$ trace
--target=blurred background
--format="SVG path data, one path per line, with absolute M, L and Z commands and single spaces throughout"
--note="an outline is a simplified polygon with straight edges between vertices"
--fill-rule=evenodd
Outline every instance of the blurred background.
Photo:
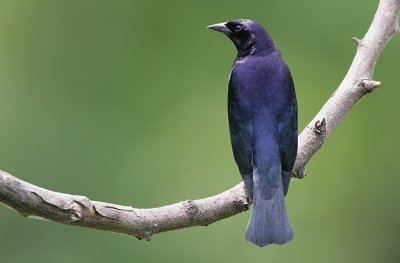
M 223 35 L 206 29 L 207 25 L 237 18 L 255 18 L 269 29 L 290 67 L 296 84 L 299 107 L 299 124 L 300 130 L 309 122 L 342 80 L 352 60 L 356 48 L 350 39 L 354 36 L 362 37 L 368 28 L 379 1 L 348 0 L 328 1 L 185 1 L 25 0 L 1 0 L 0 5 L 0 168 L 28 182 L 57 191 L 87 196 L 91 199 L 141 207 L 155 207 L 191 198 L 202 198 L 224 191 L 241 180 L 232 156 L 229 139 L 226 107 L 228 74 L 236 52 L 232 43 Z M 293 182 L 287 200 L 288 211 L 295 233 L 294 240 L 284 246 L 271 246 L 261 249 L 245 241 L 244 237 L 249 211 L 211 225 L 170 232 L 154 236 L 151 242 L 141 241 L 129 236 L 25 218 L 0 205 L 0 236 L 1 262 L 188 262 L 399 262 L 400 207 L 398 203 L 400 197 L 398 167 L 400 148 L 398 115 L 400 111 L 398 75 L 400 52 L 400 37 L 396 35 L 386 47 L 376 67 L 375 79 L 382 81 L 382 87 L 359 102 L 307 166 L 308 177 Z

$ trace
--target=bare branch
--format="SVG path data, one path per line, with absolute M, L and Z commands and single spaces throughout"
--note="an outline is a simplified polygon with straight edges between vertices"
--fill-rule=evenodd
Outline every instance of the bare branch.
M 381 84 L 380 82 L 371 80 L 375 65 L 384 47 L 394 33 L 400 6 L 400 0 L 381 0 L 372 23 L 367 33 L 362 39 L 352 38 L 358 45 L 356 54 L 350 67 L 345 77 L 340 85 L 314 118 L 306 127 L 299 136 L 299 148 L 294 170 L 295 176 L 300 178 L 306 175 L 304 168 L 310 159 L 330 135 L 348 112 L 364 95 L 372 91 Z M 316 127 L 324 122 L 324 128 L 322 133 Z
M 141 239 L 149 240 L 153 234 L 178 229 L 195 226 L 207 225 L 247 210 L 251 203 L 245 190 L 243 182 L 224 192 L 214 196 L 197 200 L 189 200 L 157 208 L 142 209 L 90 200 L 86 197 L 55 192 L 27 183 L 5 172 L 0 171 L 0 202 L 6 205 L 27 217 L 39 217 L 62 223 L 111 231 L 128 234 Z M 338 88 L 299 136 L 299 148 L 294 170 L 294 176 L 302 178 L 305 174 L 304 167 L 310 159 L 318 150 L 351 108 L 365 95 L 380 86 L 380 82 L 371 79 L 375 65 L 385 45 L 393 34 L 399 30 L 397 19 L 400 7 L 400 0 L 381 0 L 372 23 L 363 39 L 353 38 L 358 46 L 353 62 L 347 74 Z
M 189 200 L 157 208 L 143 209 L 90 200 L 86 197 L 54 192 L 25 182 L 5 172 L 0 171 L 0 201 L 26 217 L 35 216 L 58 222 L 128 234 L 141 239 L 151 240 L 152 234 L 183 228 L 210 224 L 241 212 L 247 210 L 250 205 L 243 183 L 241 183 L 226 191 L 215 196 L 197 200 Z

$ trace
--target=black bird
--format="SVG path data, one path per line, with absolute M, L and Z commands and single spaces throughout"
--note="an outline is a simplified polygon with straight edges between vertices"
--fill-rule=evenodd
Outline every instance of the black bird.
M 287 193 L 297 152 L 298 137 L 297 126 L 297 104 L 293 80 L 290 72 L 272 38 L 262 25 L 255 21 L 244 19 L 240 19 L 208 26 L 207 28 L 222 32 L 230 38 L 237 48 L 238 53 L 232 67 L 229 79 L 228 102 L 228 115 L 231 141 L 234 157 L 245 183 L 247 191 L 253 200 L 253 210 L 247 227 L 246 236 L 247 240 L 259 246 L 264 246 L 272 243 L 283 244 L 293 239 L 293 232 L 287 214 L 284 197 Z

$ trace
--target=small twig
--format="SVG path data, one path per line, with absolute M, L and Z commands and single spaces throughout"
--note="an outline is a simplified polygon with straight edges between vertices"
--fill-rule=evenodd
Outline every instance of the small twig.
M 355 44 L 360 45 L 361 45 L 362 41 L 362 40 L 356 37 L 353 37 L 352 39 Z
M 369 93 L 373 91 L 377 88 L 380 87 L 381 83 L 380 81 L 376 81 L 368 79 L 362 79 L 360 83 L 362 88 L 364 89 L 366 93 Z

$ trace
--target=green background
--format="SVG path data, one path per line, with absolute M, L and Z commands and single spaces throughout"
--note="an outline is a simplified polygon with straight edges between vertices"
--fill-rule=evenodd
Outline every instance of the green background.
M 368 28 L 379 1 L 348 0 L 328 1 L 128 1 L 47 0 L 22 1 L 0 1 L 0 168 L 24 180 L 56 191 L 85 195 L 92 199 L 142 207 L 155 207 L 191 198 L 201 198 L 222 192 L 241 180 L 230 149 L 226 112 L 227 78 L 235 53 L 234 47 L 224 35 L 205 29 L 207 25 L 237 18 L 253 18 L 265 25 L 271 33 L 290 67 L 296 84 L 299 106 L 299 124 L 300 130 L 308 123 L 342 80 L 353 58 L 355 46 L 350 39 L 354 36 L 362 37 Z M 208 226 L 169 232 L 154 236 L 151 243 L 123 235 L 25 218 L 0 205 L 0 261 L 5 263 L 22 262 L 399 262 L 400 206 L 398 163 L 400 144 L 398 137 L 400 104 L 399 74 L 400 38 L 396 35 L 386 47 L 376 67 L 374 78 L 383 82 L 381 88 L 358 103 L 322 148 L 312 159 L 307 168 L 309 176 L 293 182 L 287 200 L 288 211 L 295 233 L 295 239 L 286 245 L 260 248 L 244 241 L 249 211 Z

